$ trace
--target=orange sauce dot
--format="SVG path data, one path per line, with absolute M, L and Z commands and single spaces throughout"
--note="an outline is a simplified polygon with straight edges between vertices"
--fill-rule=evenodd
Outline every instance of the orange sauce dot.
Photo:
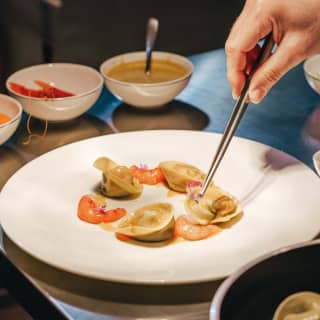
M 1 113 L 0 114 L 0 125 L 5 123 L 9 121 L 10 121 L 11 118 L 5 114 Z
M 132 240 L 132 239 L 131 237 L 120 233 L 116 233 L 116 238 L 121 241 L 125 241 L 127 242 Z

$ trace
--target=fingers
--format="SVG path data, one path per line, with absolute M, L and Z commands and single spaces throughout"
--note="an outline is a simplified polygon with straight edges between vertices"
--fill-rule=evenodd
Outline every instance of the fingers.
M 238 98 L 244 85 L 245 81 L 245 75 L 249 73 L 255 60 L 256 60 L 260 50 L 260 46 L 256 45 L 252 50 L 245 54 L 237 56 L 240 60 L 227 59 L 228 78 L 230 83 L 232 83 L 232 94 L 234 99 Z
M 227 57 L 227 77 L 232 89 L 233 95 L 234 96 L 238 97 L 240 94 L 245 82 L 245 73 L 247 70 L 247 66 L 248 62 L 247 55 L 250 51 L 254 50 L 259 40 L 272 31 L 272 23 L 260 13 L 261 11 L 254 12 L 251 7 L 247 5 L 234 25 L 226 42 L 225 46 L 225 50 Z
M 298 41 L 289 37 L 285 37 L 275 52 L 263 65 L 259 67 L 252 78 L 249 90 L 249 99 L 254 103 L 259 103 L 269 91 L 276 82 L 278 82 L 283 75 L 299 63 L 304 59 L 304 55 L 300 45 Z
M 253 65 L 258 57 L 261 49 L 261 47 L 257 44 L 254 49 L 251 50 L 247 55 L 247 62 L 245 72 L 247 74 L 249 74 L 253 66 Z
M 231 85 L 233 98 L 236 99 L 240 94 L 245 82 L 245 76 L 244 72 L 246 68 L 247 61 L 246 56 L 246 54 L 230 54 L 230 51 L 228 56 L 227 54 L 227 74 L 228 80 L 230 84 Z

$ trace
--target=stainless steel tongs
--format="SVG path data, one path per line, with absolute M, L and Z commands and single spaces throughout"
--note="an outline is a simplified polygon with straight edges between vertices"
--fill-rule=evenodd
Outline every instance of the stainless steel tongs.
M 198 196 L 202 197 L 205 193 L 227 149 L 232 138 L 249 103 L 248 98 L 248 93 L 251 79 L 254 73 L 260 64 L 261 64 L 271 55 L 274 44 L 272 33 L 270 33 L 265 39 L 263 45 L 257 58 L 249 74 L 246 78 L 246 82 L 239 98 L 235 105 L 225 129 L 224 133 L 221 140 L 214 157 L 210 168 L 202 186 L 202 188 Z

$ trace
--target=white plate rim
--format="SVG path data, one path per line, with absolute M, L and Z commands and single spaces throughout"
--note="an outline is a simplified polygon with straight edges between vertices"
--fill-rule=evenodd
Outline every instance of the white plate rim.
M 164 286 L 203 283 L 222 280 L 228 278 L 231 274 L 227 275 L 224 277 L 205 277 L 197 279 L 183 280 L 153 280 L 131 279 L 124 278 L 106 277 L 97 276 L 66 267 L 62 267 L 57 263 L 46 261 L 41 257 L 27 249 L 19 242 L 11 238 L 9 234 L 5 231 L 0 220 L 0 226 L 2 230 L 10 240 L 22 250 L 32 257 L 38 260 L 42 263 L 66 272 L 88 278 L 93 279 L 110 282 L 137 285 L 159 285 Z M 53 149 L 30 161 L 16 171 L 8 180 L 0 191 L 0 198 L 1 196 L 1 192 L 12 179 L 14 179 L 15 174 L 23 170 L 34 162 L 58 150 L 66 148 L 72 145 L 80 144 L 88 141 L 99 139 L 103 140 L 105 137 L 109 137 L 111 135 L 123 136 L 128 135 L 142 135 L 146 132 L 151 133 L 160 134 L 164 132 L 173 134 L 190 133 L 199 135 L 203 135 L 220 137 L 223 135 L 215 132 L 188 130 L 148 130 L 123 132 L 103 135 L 86 139 L 84 139 L 61 146 Z M 254 143 L 263 147 L 268 147 L 285 153 L 293 157 L 291 154 L 263 143 L 256 140 L 237 136 L 233 136 L 235 140 L 239 140 L 246 141 L 250 143 Z M 300 165 L 307 169 L 315 174 L 305 163 L 297 159 Z M 318 231 L 313 235 L 304 241 L 305 243 L 312 240 L 318 235 Z M 293 244 L 285 247 L 295 246 L 300 244 Z M 253 258 L 252 261 L 259 260 L 259 258 Z M 271 251 L 281 251 L 281 248 Z M 263 256 L 267 256 L 271 253 L 261 255 Z M 245 263 L 242 267 L 246 265 Z

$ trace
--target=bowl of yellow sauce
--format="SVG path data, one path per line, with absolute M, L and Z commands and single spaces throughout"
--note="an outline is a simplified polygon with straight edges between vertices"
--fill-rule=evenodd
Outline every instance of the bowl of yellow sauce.
M 109 91 L 122 101 L 132 106 L 144 108 L 155 108 L 164 105 L 174 99 L 187 85 L 192 75 L 193 66 L 190 60 L 183 56 L 171 53 L 154 51 L 152 56 L 151 71 L 148 75 L 145 72 L 145 61 L 146 55 L 144 51 L 128 53 L 116 56 L 107 60 L 101 64 L 100 71 L 104 78 L 105 84 Z
M 8 96 L 4 94 L 0 94 L 0 146 L 6 142 L 15 132 L 20 122 L 22 114 L 22 107 L 20 103 L 15 99 Z

